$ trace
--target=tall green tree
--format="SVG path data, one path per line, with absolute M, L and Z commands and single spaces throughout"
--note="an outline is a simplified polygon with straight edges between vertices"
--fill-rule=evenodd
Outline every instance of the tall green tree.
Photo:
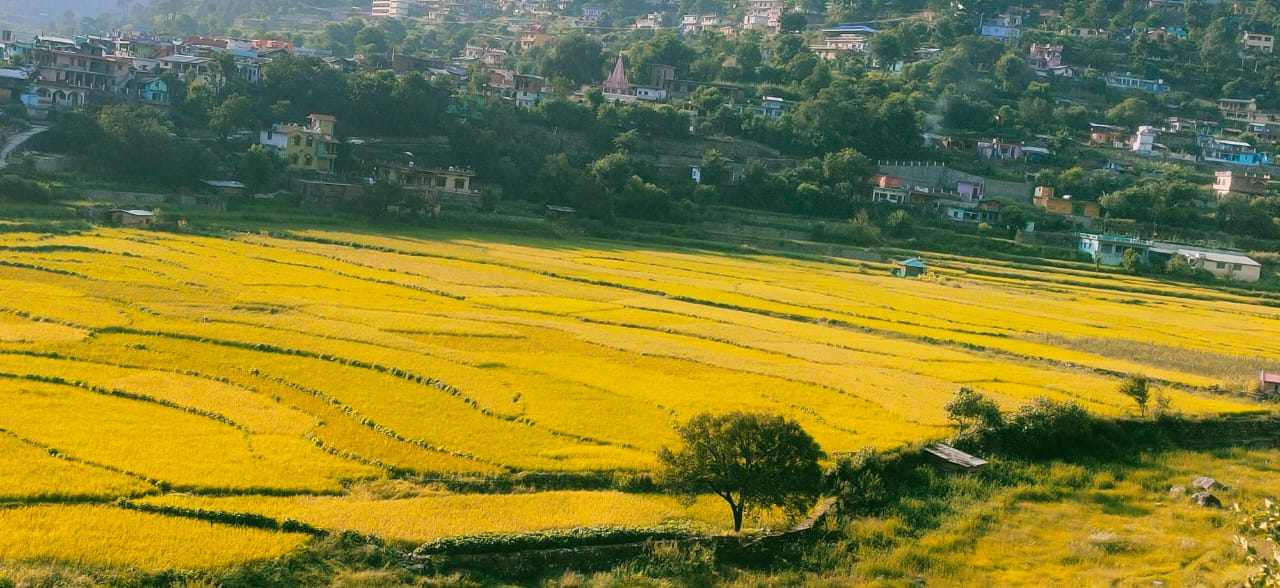
M 550 77 L 560 77 L 577 84 L 600 81 L 604 65 L 602 58 L 603 45 L 599 40 L 580 31 L 574 31 L 553 43 L 541 63 L 543 73 Z
M 706 493 L 715 494 L 727 502 L 731 510 L 735 532 L 741 531 L 744 515 L 757 509 L 779 506 L 793 513 L 804 512 L 820 493 L 822 477 L 819 461 L 824 455 L 816 441 L 795 422 L 776 415 L 734 412 L 722 415 L 702 414 L 694 417 L 678 430 L 683 446 L 674 451 L 664 447 L 658 453 L 659 464 L 658 479 L 663 486 L 689 500 Z

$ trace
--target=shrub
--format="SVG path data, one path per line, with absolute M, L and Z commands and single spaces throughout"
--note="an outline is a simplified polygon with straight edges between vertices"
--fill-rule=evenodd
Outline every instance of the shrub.
M 1037 397 L 1019 409 L 1015 414 L 1007 430 L 1009 450 L 1033 457 L 1061 457 L 1090 451 L 1102 444 L 1098 423 L 1084 408 L 1072 401 L 1056 401 L 1046 397 Z
M 855 453 L 837 455 L 825 474 L 825 487 L 841 498 L 841 509 L 847 512 L 866 514 L 872 512 L 883 504 L 887 494 L 883 479 L 887 461 L 885 457 L 873 448 L 867 447 Z
M 0 201 L 35 203 L 47 203 L 51 201 L 51 193 L 49 189 L 40 183 L 11 174 L 0 176 Z

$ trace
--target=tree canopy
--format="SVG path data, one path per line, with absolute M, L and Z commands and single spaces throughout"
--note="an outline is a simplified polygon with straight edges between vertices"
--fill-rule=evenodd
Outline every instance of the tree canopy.
M 676 493 L 691 498 L 699 494 L 712 493 L 724 499 L 731 508 L 735 532 L 741 530 L 744 514 L 756 509 L 780 506 L 791 512 L 803 512 L 820 492 L 822 473 L 818 462 L 824 455 L 817 443 L 797 423 L 775 415 L 733 412 L 724 415 L 702 414 L 694 417 L 678 430 L 684 446 L 675 451 L 663 447 L 658 455 L 661 466 L 658 477 L 662 484 Z

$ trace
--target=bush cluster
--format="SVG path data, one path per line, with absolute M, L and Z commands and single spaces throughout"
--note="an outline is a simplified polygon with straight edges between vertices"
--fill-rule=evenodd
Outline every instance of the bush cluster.
M 47 203 L 51 201 L 52 197 L 51 191 L 41 183 L 11 174 L 0 176 L 0 202 Z

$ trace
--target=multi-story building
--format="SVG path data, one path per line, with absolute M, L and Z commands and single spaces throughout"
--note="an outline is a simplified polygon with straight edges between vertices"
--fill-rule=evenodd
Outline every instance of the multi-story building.
M 273 125 L 271 129 L 261 131 L 259 143 L 272 149 L 285 160 L 291 170 L 333 173 L 339 141 L 334 137 L 336 118 L 326 114 L 310 114 L 306 126 L 289 123 L 280 123 Z
M 38 106 L 49 107 L 79 107 L 85 105 L 89 97 L 95 94 L 127 94 L 129 81 L 132 77 L 131 59 L 110 55 L 108 47 L 85 38 L 69 39 L 42 35 L 37 37 L 35 42 L 27 52 L 36 71 L 31 79 Z
M 1258 196 L 1270 194 L 1270 175 L 1246 173 L 1232 170 L 1220 170 L 1215 173 L 1215 180 L 1213 186 L 1213 190 L 1216 196 L 1220 200 L 1232 194 L 1238 194 L 1250 196 Z
M 1252 145 L 1245 142 L 1221 139 L 1210 137 L 1201 137 L 1199 142 L 1202 157 L 1204 161 L 1233 164 L 1247 166 L 1256 166 L 1270 163 L 1271 159 L 1268 154 L 1260 152 Z
M 471 183 L 475 173 L 470 169 L 459 167 L 438 167 L 416 166 L 414 161 L 405 163 L 397 162 L 381 162 L 374 166 L 374 177 L 381 180 L 401 183 L 406 189 L 422 193 L 427 202 L 460 204 L 478 208 L 481 200 L 479 191 L 472 188 Z
M 710 14 L 687 14 L 682 16 L 680 24 L 680 29 L 682 34 L 695 34 L 700 32 L 714 30 L 721 26 L 721 17 L 717 14 L 708 13 Z
M 1072 77 L 1071 67 L 1063 65 L 1062 60 L 1063 45 L 1042 45 L 1033 43 L 1029 49 L 1029 56 L 1028 63 L 1032 70 L 1042 76 L 1057 76 Z
M 419 0 L 372 0 L 371 16 L 376 17 L 399 17 L 418 16 L 426 12 L 423 3 Z
M 1256 99 L 1234 99 L 1222 98 L 1217 100 L 1217 108 L 1224 119 L 1251 124 L 1259 124 L 1280 123 L 1280 114 L 1272 113 L 1259 110 Z
M 835 27 L 827 28 L 822 30 L 824 37 L 821 43 L 810 45 L 809 49 L 823 59 L 834 59 L 856 53 L 865 53 L 869 51 L 869 40 L 876 30 L 864 25 L 840 25 Z

